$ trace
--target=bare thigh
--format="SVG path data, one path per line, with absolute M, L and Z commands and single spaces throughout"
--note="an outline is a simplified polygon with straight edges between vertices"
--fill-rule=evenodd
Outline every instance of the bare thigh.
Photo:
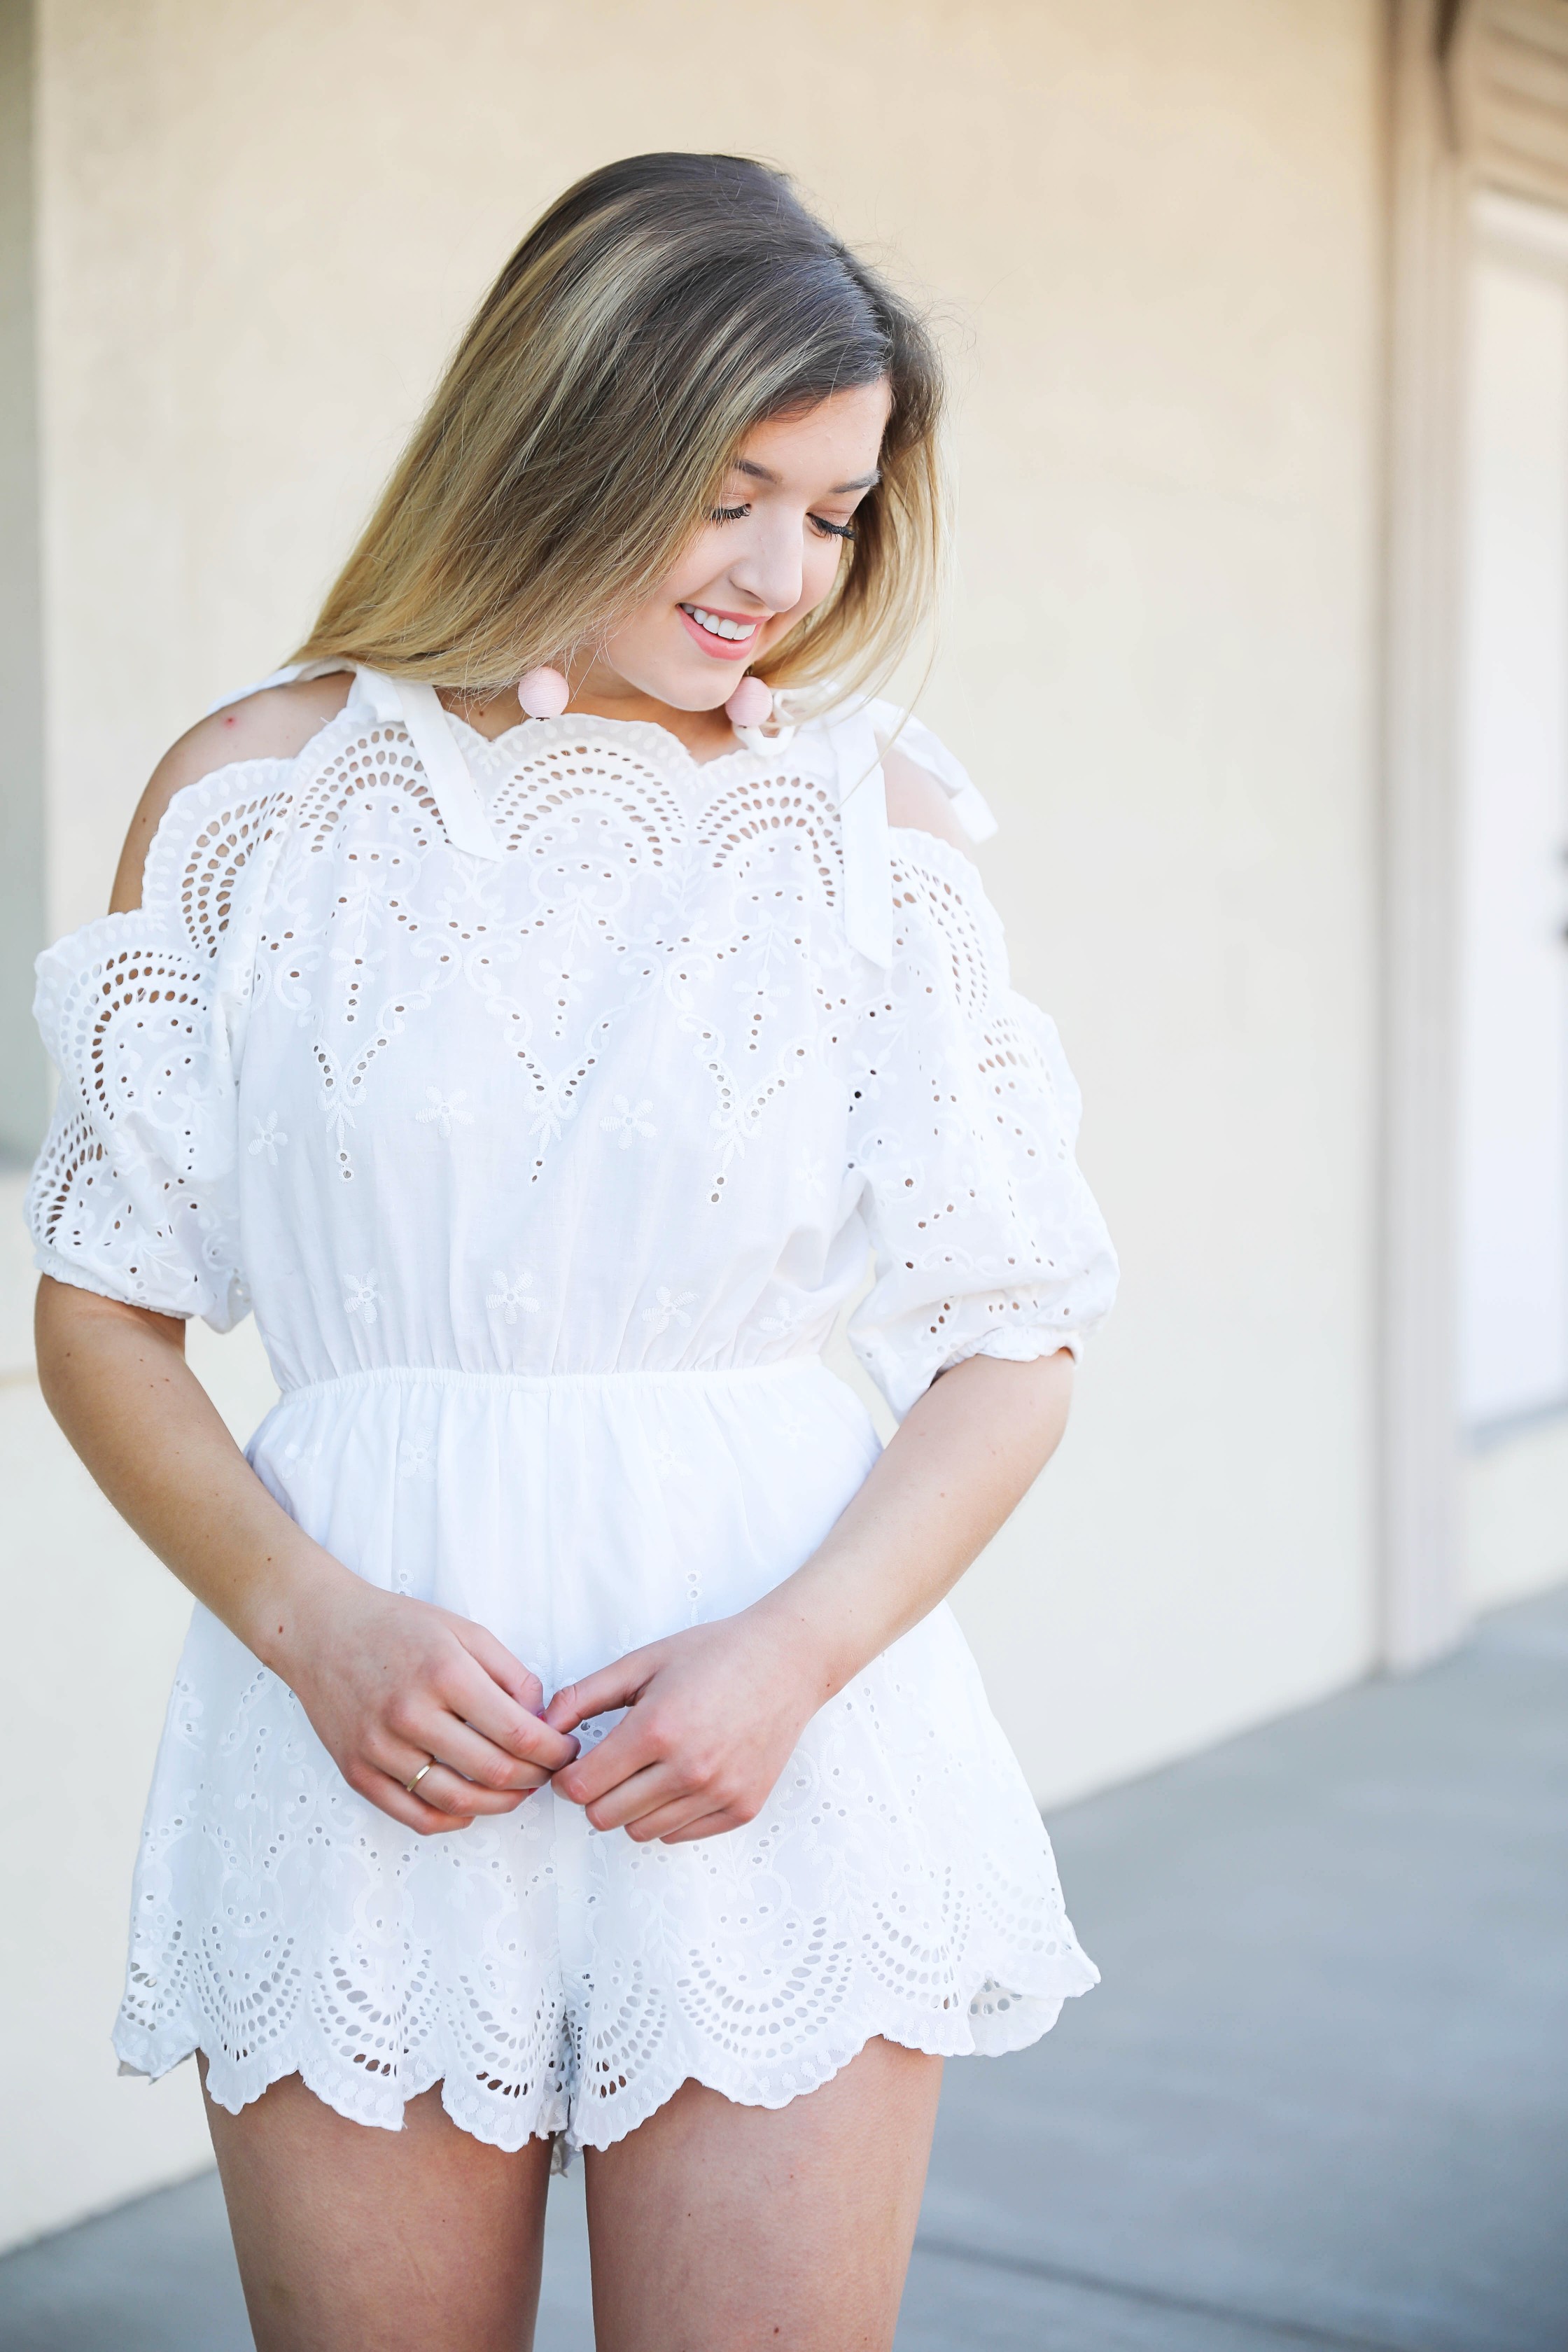
M 207 2113 L 258 2352 L 530 2352 L 538 2302 L 549 2153 L 545 2139 L 508 2155 L 460 2131 L 442 2111 L 438 2086 L 407 2104 L 401 2133 L 348 2122 L 292 2077 L 275 2084 L 237 2116 L 207 2101 Z
M 826 2085 L 778 2110 L 737 2105 L 691 2082 L 644 2125 L 605 2152 L 588 2154 L 586 2185 L 598 2352 L 885 2352 L 891 2344 L 926 2174 L 942 2062 L 877 2039 Z

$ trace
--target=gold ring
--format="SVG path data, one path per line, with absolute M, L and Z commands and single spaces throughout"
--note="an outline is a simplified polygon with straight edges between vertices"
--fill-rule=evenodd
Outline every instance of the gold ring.
M 405 1784 L 408 1793 L 413 1794 L 416 1793 L 419 1784 L 433 1767 L 436 1760 L 432 1756 L 408 1783 Z

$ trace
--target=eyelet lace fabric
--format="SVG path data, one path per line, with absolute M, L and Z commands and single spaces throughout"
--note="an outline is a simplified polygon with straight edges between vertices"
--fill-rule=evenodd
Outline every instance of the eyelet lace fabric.
M 821 737 L 696 767 L 661 730 L 567 718 L 462 741 L 501 856 L 487 861 L 454 850 L 410 738 L 355 696 L 298 759 L 224 769 L 175 798 L 148 861 L 142 909 L 89 925 L 40 959 L 38 1019 L 62 1076 L 57 1116 L 28 1197 L 39 1265 L 60 1280 L 225 1329 L 253 1305 L 283 1394 L 248 1448 L 256 1471 L 306 1530 L 367 1580 L 485 1622 L 553 1687 L 669 1631 L 741 1610 L 808 1556 L 867 1474 L 878 1443 L 860 1404 L 820 1364 L 820 1346 L 874 1258 L 851 1341 L 900 1414 L 943 1368 L 980 1350 L 1023 1360 L 1076 1344 L 1110 1305 L 1115 1262 L 1073 1158 L 1079 1101 L 1051 1026 L 1011 991 L 999 929 L 968 858 L 920 833 L 893 834 L 894 961 L 885 972 L 847 943 L 839 803 Z M 158 2074 L 200 2046 L 215 2098 L 234 2109 L 293 2071 L 344 2115 L 387 2127 L 433 2082 L 460 2126 L 505 2147 L 544 2131 L 605 2147 L 694 2077 L 744 2103 L 778 2105 L 824 2080 L 874 2035 L 945 2053 L 1020 2047 L 1096 1978 L 1067 1924 L 1047 1841 L 950 1613 L 940 1608 L 815 1717 L 763 1811 L 746 1828 L 689 1846 L 638 1848 L 543 1790 L 507 1819 L 421 1842 L 349 1790 L 289 1690 L 198 1607 L 172 1701 L 145 1822 L 118 2049 L 128 2066 Z

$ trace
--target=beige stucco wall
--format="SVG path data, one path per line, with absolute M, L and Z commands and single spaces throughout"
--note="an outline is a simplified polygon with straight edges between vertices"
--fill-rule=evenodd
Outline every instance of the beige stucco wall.
M 31 1374 L 31 1263 L 20 1213 L 22 1178 L 0 1173 L 0 1494 L 5 1499 L 6 1640 L 0 1646 L 0 1716 L 15 1755 L 44 1761 L 37 1810 L 12 1821 L 0 1945 L 0 2249 L 210 2160 L 194 2069 L 185 2065 L 157 2086 L 119 2082 L 107 2037 L 122 1983 L 129 1879 L 154 1744 L 189 1609 L 187 1597 L 127 1529 L 63 1443 Z M 249 1430 L 266 1409 L 270 1386 L 258 1349 L 229 1349 L 197 1325 L 190 1352 L 237 1434 Z
M 286 654 L 473 300 L 535 210 L 573 173 L 647 145 L 740 147 L 788 163 L 847 234 L 879 246 L 948 312 L 961 391 L 959 593 L 924 709 L 976 771 L 1005 826 L 986 863 L 1025 985 L 1055 1010 L 1089 1102 L 1083 1154 L 1125 1255 L 1124 1304 L 1094 1355 L 1066 1454 L 973 1577 L 959 1604 L 1036 1788 L 1053 1798 L 1139 1769 L 1345 1680 L 1367 1662 L 1372 1636 L 1373 721 L 1380 163 L 1377 0 L 862 0 L 862 5 L 509 0 L 42 0 L 40 222 L 52 919 L 57 929 L 98 911 L 140 780 L 205 702 Z M 48 1885 L 52 1939 L 15 1964 L 70 2065 L 71 2099 L 51 2101 L 33 2040 L 0 2062 L 37 2100 L 2 2233 L 42 2228 L 201 2157 L 189 2073 L 153 2093 L 112 2082 L 105 2044 L 131 1843 L 181 1610 L 71 1471 L 32 1399 L 16 1392 L 8 1425 L 37 1525 L 68 1495 L 33 1603 L 37 1642 L 82 1650 L 87 1720 L 113 1733 L 68 1766 L 79 1865 Z
M 30 0 L 4 0 L 0 7 L 0 709 L 5 719 L 0 730 L 0 1155 L 27 1150 L 47 1109 L 48 1072 L 39 1042 L 17 1015 L 30 994 L 31 965 L 45 940 L 46 851 L 42 801 L 43 766 L 38 520 L 38 380 L 33 258 L 37 224 L 33 88 L 33 8 Z

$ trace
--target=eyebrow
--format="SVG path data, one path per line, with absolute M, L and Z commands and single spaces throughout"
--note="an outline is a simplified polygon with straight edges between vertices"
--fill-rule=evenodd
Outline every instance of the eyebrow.
M 736 458 L 733 463 L 733 470 L 767 484 L 777 486 L 781 478 L 763 466 L 743 458 Z M 874 469 L 868 474 L 832 487 L 831 496 L 863 491 L 876 486 L 880 478 L 879 470 Z

